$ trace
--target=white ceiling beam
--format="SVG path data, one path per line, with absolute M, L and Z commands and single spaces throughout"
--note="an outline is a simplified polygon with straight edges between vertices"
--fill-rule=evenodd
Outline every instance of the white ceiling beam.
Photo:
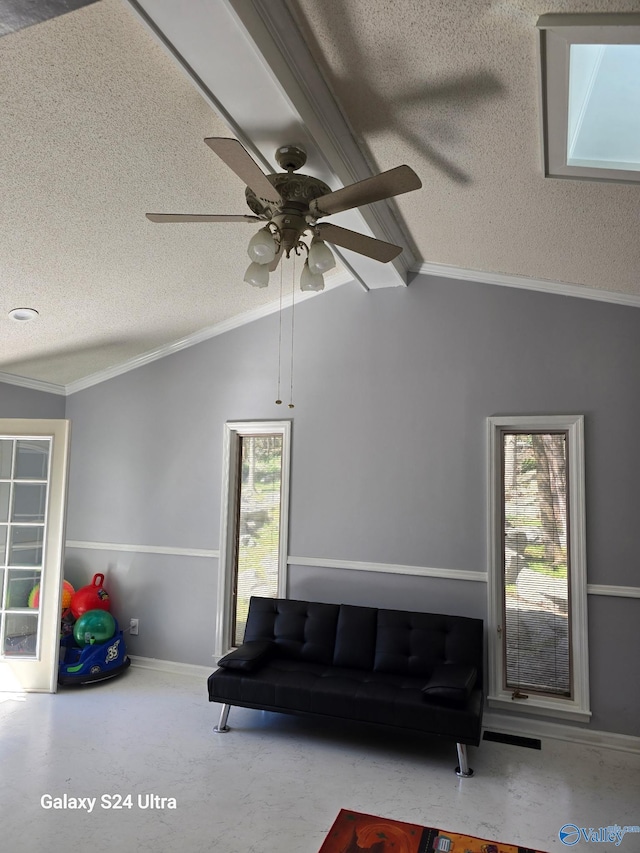
M 359 148 L 350 129 L 308 50 L 283 0 L 190 0 L 187 9 L 173 0 L 126 0 L 162 45 L 167 49 L 234 134 L 268 172 L 278 171 L 273 154 L 283 144 L 301 144 L 309 155 L 303 171 L 320 178 L 334 190 L 374 174 Z M 393 263 L 383 264 L 344 249 L 335 249 L 342 262 L 366 289 L 406 286 L 409 269 L 416 263 L 404 231 L 387 203 L 341 213 L 330 218 L 335 224 L 403 246 L 404 252 Z

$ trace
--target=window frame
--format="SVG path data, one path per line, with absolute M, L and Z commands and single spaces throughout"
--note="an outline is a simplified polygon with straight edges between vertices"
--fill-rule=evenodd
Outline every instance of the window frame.
M 536 25 L 539 31 L 538 47 L 539 65 L 539 108 L 544 177 L 627 183 L 640 183 L 640 171 L 634 170 L 601 168 L 592 166 L 571 165 L 567 164 L 567 139 L 569 96 L 569 73 L 570 49 L 572 44 L 640 44 L 640 14 L 632 13 L 616 14 L 547 14 L 540 17 Z
M 492 416 L 487 420 L 488 448 L 488 660 L 488 705 L 492 708 L 585 722 L 591 719 L 589 691 L 585 501 L 584 456 L 584 415 L 552 415 L 548 416 Z M 572 698 L 558 697 L 529 693 L 527 699 L 514 699 L 512 690 L 505 687 L 506 663 L 503 648 L 502 630 L 504 591 L 504 577 L 502 539 L 503 517 L 502 490 L 502 432 L 511 430 L 522 432 L 552 432 L 565 431 L 567 435 L 567 489 L 569 509 L 568 541 L 570 552 L 569 568 L 570 586 L 569 616 L 571 633 L 570 652 L 572 680 Z
M 248 436 L 282 434 L 282 455 L 279 554 L 278 573 L 278 597 L 286 597 L 288 585 L 288 544 L 291 432 L 291 420 L 279 421 L 253 421 L 227 422 L 224 427 L 219 565 L 217 595 L 217 611 L 214 656 L 219 657 L 227 653 L 233 646 L 231 632 L 234 621 L 232 611 L 234 598 L 233 585 L 236 550 L 235 536 L 237 523 L 238 480 L 240 468 L 238 457 L 241 438 Z

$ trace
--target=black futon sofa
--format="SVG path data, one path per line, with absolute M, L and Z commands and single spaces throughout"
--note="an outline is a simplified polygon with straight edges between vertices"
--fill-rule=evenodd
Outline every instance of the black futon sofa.
M 223 705 L 216 732 L 228 732 L 227 719 L 231 705 L 272 711 L 345 719 L 388 726 L 450 739 L 458 744 L 458 776 L 471 776 L 465 745 L 480 745 L 482 719 L 483 621 L 465 617 L 283 599 L 251 597 L 243 644 L 218 661 L 219 668 L 208 679 L 209 700 Z

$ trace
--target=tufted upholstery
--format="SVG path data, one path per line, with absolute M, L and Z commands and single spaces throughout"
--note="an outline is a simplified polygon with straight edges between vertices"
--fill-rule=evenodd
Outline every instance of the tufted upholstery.
M 322 663 L 332 663 L 336 636 L 336 629 L 340 607 L 336 605 L 281 599 L 252 597 L 244 637 L 244 642 L 256 640 L 276 640 L 279 657 Z
M 252 597 L 245 634 L 245 643 L 269 643 L 272 649 L 266 661 L 254 671 L 220 668 L 209 677 L 209 700 L 213 701 L 280 712 L 312 714 L 395 726 L 451 738 L 460 743 L 479 744 L 482 715 L 483 621 L 462 617 L 280 599 Z M 450 663 L 452 673 L 478 671 L 461 692 L 462 700 L 453 704 L 440 702 L 442 673 Z M 435 672 L 439 689 L 424 690 Z

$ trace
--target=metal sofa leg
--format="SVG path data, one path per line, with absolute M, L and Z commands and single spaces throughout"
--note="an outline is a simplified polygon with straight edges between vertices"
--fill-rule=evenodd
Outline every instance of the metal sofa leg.
M 230 705 L 226 703 L 222 705 L 220 717 L 218 725 L 213 728 L 213 731 L 217 733 L 227 733 L 230 729 L 228 725 L 227 726 L 227 721 L 230 709 Z
M 466 744 L 456 743 L 459 765 L 455 768 L 456 776 L 463 778 L 473 777 L 473 770 L 469 767 L 468 762 Z

